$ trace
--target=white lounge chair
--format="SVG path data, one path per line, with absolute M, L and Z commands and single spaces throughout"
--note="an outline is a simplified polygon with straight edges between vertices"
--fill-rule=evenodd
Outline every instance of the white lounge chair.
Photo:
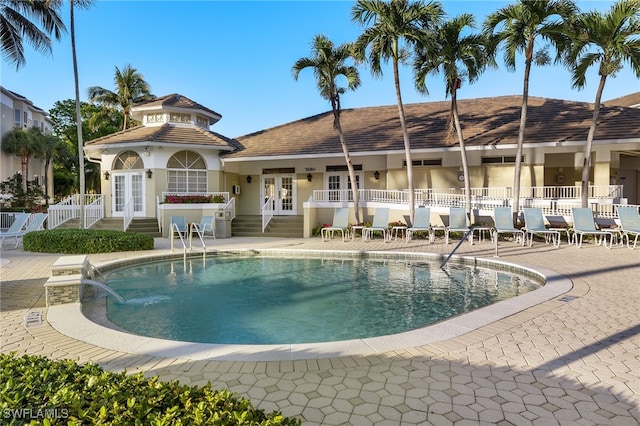
M 0 234 L 0 248 L 3 243 L 5 238 L 12 238 L 16 239 L 16 248 L 18 244 L 17 235 L 22 231 L 31 215 L 30 213 L 16 213 L 14 216 L 14 220 L 10 227 L 5 231 Z
M 554 247 L 558 248 L 560 244 L 560 230 L 547 229 L 545 225 L 542 209 L 538 208 L 524 208 L 523 211 L 524 212 L 525 226 L 523 229 L 528 240 L 528 244 L 531 248 L 533 241 L 534 235 L 538 234 L 540 235 L 544 235 L 546 243 L 553 243 Z
M 331 226 L 321 229 L 321 236 L 323 241 L 327 241 L 331 238 L 333 238 L 334 233 L 337 232 L 341 233 L 343 241 L 346 241 L 349 235 L 348 226 L 349 208 L 336 208 L 334 210 L 333 221 Z
M 3 234 L 3 239 L 6 238 L 11 237 L 15 238 L 15 248 L 17 248 L 23 238 L 27 233 L 44 229 L 44 224 L 48 217 L 48 214 L 44 213 L 31 214 L 28 223 L 24 229 L 17 232 L 11 234 L 7 233 Z
M 635 249 L 640 235 L 640 214 L 636 206 L 621 206 L 617 207 L 623 241 L 626 238 L 628 248 Z M 630 243 L 632 237 L 634 237 L 634 242 L 632 247 Z
M 367 241 L 373 238 L 373 232 L 378 231 L 382 232 L 384 241 L 388 243 L 389 212 L 389 208 L 376 208 L 374 215 L 373 222 L 371 226 L 367 226 L 362 229 L 363 240 Z
M 201 223 L 194 223 L 193 226 L 203 239 L 208 233 L 215 239 L 216 238 L 215 233 L 215 216 L 202 216 L 200 222 Z
M 611 231 L 597 229 L 592 210 L 589 208 L 572 208 L 573 227 L 572 229 L 574 241 L 577 247 L 581 247 L 584 234 L 585 235 L 593 235 L 597 245 L 603 245 L 607 248 L 611 248 L 614 235 Z M 607 247 L 607 237 L 609 237 L 609 244 Z
M 494 229 L 492 230 L 494 241 L 497 241 L 498 236 L 501 234 L 511 234 L 517 244 L 519 241 L 524 247 L 525 239 L 525 232 L 521 229 L 515 228 L 513 225 L 513 217 L 512 208 L 508 207 L 496 207 L 494 210 Z
M 449 208 L 449 225 L 445 229 L 445 244 L 448 244 L 449 240 L 449 236 L 450 232 L 462 232 L 463 234 L 469 231 L 470 229 L 467 224 L 467 217 L 466 212 L 464 208 Z M 470 243 L 473 244 L 473 233 L 470 233 L 468 238 Z
M 428 232 L 429 242 L 433 242 L 433 232 L 432 228 L 430 224 L 430 207 L 422 207 L 416 209 L 414 214 L 414 218 L 413 225 L 406 230 L 406 241 L 410 242 L 413 237 L 413 232 Z

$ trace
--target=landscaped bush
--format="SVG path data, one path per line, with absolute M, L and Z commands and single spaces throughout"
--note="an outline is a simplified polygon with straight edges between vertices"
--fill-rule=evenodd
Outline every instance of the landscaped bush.
M 145 379 L 143 374 L 130 375 L 108 372 L 93 364 L 79 365 L 72 360 L 53 361 L 41 356 L 20 356 L 1 354 L 0 359 L 0 416 L 2 424 L 61 425 L 292 425 L 302 424 L 298 419 L 287 418 L 276 412 L 266 413 L 262 410 L 254 408 L 248 400 L 235 396 L 227 390 L 212 390 L 210 383 L 202 387 L 181 385 L 176 381 L 163 383 L 156 378 Z
M 165 197 L 165 203 L 172 204 L 193 204 L 210 203 L 214 202 L 214 197 L 210 195 L 185 195 L 181 196 L 175 195 L 169 195 Z
M 81 254 L 104 253 L 127 251 L 152 250 L 154 246 L 154 239 L 149 235 L 131 232 L 103 230 L 58 229 L 29 232 L 23 238 L 23 247 L 25 251 L 48 253 L 73 254 Z

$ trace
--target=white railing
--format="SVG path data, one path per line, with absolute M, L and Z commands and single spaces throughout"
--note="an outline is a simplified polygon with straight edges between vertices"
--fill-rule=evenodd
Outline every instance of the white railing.
M 579 199 L 582 195 L 582 188 L 579 186 L 547 186 L 543 187 L 522 187 L 520 191 L 520 197 L 527 198 L 562 199 Z M 593 185 L 588 187 L 588 198 L 621 198 L 623 194 L 623 189 L 622 185 Z
M 135 199 L 131 198 L 125 203 L 125 205 L 123 209 L 123 231 L 126 231 L 133 219 L 134 215 L 134 200 Z
M 0 212 L 0 229 L 4 231 L 11 227 L 15 220 L 15 216 L 21 212 Z
M 273 198 L 269 197 L 261 209 L 262 223 L 262 232 L 264 232 L 268 224 L 274 215 L 274 205 Z
M 225 205 L 223 209 L 225 211 L 229 211 L 230 213 L 230 218 L 231 220 L 235 219 L 236 215 L 235 197 L 230 199 L 229 200 Z
M 80 217 L 80 194 L 75 194 L 68 197 L 59 203 L 49 206 L 48 211 L 49 215 L 48 224 L 48 229 L 53 229 L 66 222 Z M 82 196 L 84 199 L 84 229 L 88 228 L 104 217 L 104 197 L 100 194 L 86 194 Z

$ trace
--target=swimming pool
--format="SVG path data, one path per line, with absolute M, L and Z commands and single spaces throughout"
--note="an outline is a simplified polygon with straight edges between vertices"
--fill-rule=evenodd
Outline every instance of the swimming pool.
M 451 264 L 443 271 L 436 264 L 414 256 L 379 256 L 362 258 L 362 254 L 337 258 L 306 256 L 295 258 L 260 254 L 248 256 L 231 253 L 209 257 L 205 260 L 172 260 L 134 265 L 113 271 L 109 276 L 109 285 L 128 301 L 121 305 L 109 296 L 106 306 L 108 320 L 117 326 L 132 333 L 156 338 L 187 342 L 245 345 L 267 345 L 343 341 L 391 335 L 416 329 L 540 288 L 540 281 L 513 271 L 506 272 L 473 264 L 469 266 Z

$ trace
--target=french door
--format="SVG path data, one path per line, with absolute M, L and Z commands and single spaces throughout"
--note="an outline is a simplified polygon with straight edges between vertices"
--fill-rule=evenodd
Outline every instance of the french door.
M 274 215 L 297 215 L 296 200 L 296 194 L 295 177 L 293 174 L 273 175 L 267 175 L 261 176 L 261 195 L 262 205 L 271 199 Z
M 134 216 L 145 216 L 144 177 L 144 172 L 136 172 L 118 173 L 114 172 L 112 175 L 112 217 L 122 217 L 127 203 L 131 200 L 134 212 Z

